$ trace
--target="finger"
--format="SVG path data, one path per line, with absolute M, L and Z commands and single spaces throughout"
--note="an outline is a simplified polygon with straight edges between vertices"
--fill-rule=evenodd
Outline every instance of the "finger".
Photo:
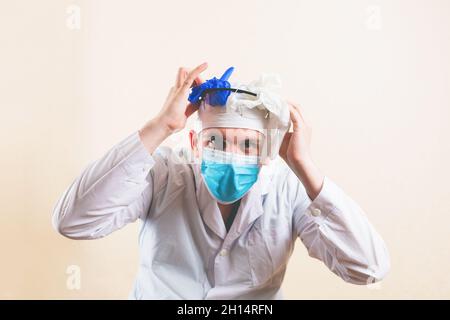
M 205 81 L 199 76 L 197 76 L 194 80 L 190 87 L 192 87 L 191 88 L 202 84 Z M 191 70 L 192 69 L 185 69 L 185 73 L 184 77 L 181 82 L 180 87 L 186 80 L 188 75 Z
M 194 112 L 198 110 L 198 106 L 197 106 L 193 104 L 189 103 L 186 108 L 185 113 L 185 114 L 187 118 L 191 116 Z
M 194 81 L 193 86 L 197 86 L 202 84 L 203 82 L 204 84 L 204 80 L 199 76 L 198 75 Z
M 299 105 L 293 102 L 290 101 L 288 102 L 290 105 L 294 110 L 300 117 L 303 121 L 304 119 L 302 115 L 302 113 L 300 109 Z
M 168 96 L 167 94 L 166 100 L 167 100 L 175 93 L 176 89 L 174 86 L 172 86 L 169 91 Z
M 302 121 L 306 124 L 310 123 L 309 122 L 303 109 L 298 103 L 295 103 L 291 101 L 288 101 L 296 110 L 299 114 L 302 119 Z
M 303 123 L 303 121 L 300 115 L 293 105 L 289 104 L 290 114 L 291 120 L 293 124 L 293 131 L 295 131 L 301 128 Z
M 287 146 L 292 135 L 292 132 L 286 132 L 283 138 L 282 143 L 280 148 L 284 148 L 287 147 Z
M 290 139 L 292 135 L 292 132 L 287 132 L 283 138 L 280 148 L 279 153 L 281 157 L 285 158 L 287 151 Z
M 183 67 L 180 67 L 178 70 L 177 76 L 176 79 L 176 88 L 177 88 L 181 87 L 187 76 L 187 73 L 190 71 Z
M 182 87 L 185 91 L 186 90 L 190 89 L 194 82 L 204 70 L 206 70 L 208 66 L 207 63 L 203 63 L 192 70 L 192 71 L 188 73 L 187 77 L 184 81 Z

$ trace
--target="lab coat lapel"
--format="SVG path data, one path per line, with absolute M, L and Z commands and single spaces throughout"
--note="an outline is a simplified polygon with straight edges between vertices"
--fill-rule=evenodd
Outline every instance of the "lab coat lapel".
M 234 221 L 230 230 L 227 236 L 229 242 L 231 242 L 238 237 L 259 217 L 263 214 L 262 200 L 261 187 L 261 179 L 258 178 L 257 182 L 253 185 L 249 192 L 242 198 L 239 208 Z
M 225 237 L 227 232 L 219 209 L 216 201 L 211 195 L 207 189 L 204 183 L 203 179 L 201 175 L 200 165 L 196 164 L 192 164 L 195 179 L 196 191 L 196 197 L 201 216 L 205 224 L 218 236 L 223 240 Z
M 229 234 L 232 239 L 228 241 L 232 241 L 245 231 L 250 225 L 264 213 L 263 204 L 264 196 L 269 192 L 271 187 L 274 188 L 271 184 L 274 172 L 274 168 L 277 164 L 276 162 L 272 162 L 268 165 L 262 166 L 257 181 L 246 195 L 242 198 L 241 203 Z
M 262 198 L 269 190 L 271 175 L 265 166 L 262 168 L 257 181 L 242 199 L 238 211 L 228 234 L 216 200 L 211 195 L 207 189 L 201 174 L 200 166 L 194 163 L 193 168 L 196 184 L 196 196 L 201 215 L 206 225 L 218 236 L 222 239 L 226 237 L 232 237 L 227 241 L 232 241 L 236 238 L 259 217 L 263 214 Z

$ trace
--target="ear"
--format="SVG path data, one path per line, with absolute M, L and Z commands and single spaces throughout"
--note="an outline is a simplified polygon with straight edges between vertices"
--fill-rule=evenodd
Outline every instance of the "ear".
M 198 140 L 198 136 L 196 132 L 194 130 L 190 130 L 189 132 L 190 146 L 193 153 L 195 157 L 199 158 Z

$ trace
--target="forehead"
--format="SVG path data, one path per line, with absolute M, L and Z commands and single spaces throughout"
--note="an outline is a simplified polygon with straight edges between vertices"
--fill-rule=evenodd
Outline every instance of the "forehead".
M 201 131 L 201 135 L 204 136 L 218 135 L 228 137 L 246 138 L 257 139 L 261 139 L 265 136 L 262 133 L 256 130 L 251 129 L 237 128 L 220 128 L 216 127 L 218 128 L 210 128 L 204 129 Z

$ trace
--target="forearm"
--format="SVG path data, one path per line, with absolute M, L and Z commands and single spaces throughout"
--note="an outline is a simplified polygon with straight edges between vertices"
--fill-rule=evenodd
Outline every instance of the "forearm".
M 165 121 L 159 117 L 155 117 L 147 122 L 139 131 L 139 136 L 143 144 L 149 153 L 152 154 L 156 149 L 167 137 L 171 135 L 172 131 L 165 123 Z
M 117 228 L 126 223 L 137 219 L 139 215 L 144 214 L 151 198 L 151 180 L 146 178 L 154 163 L 153 159 L 141 142 L 136 131 L 109 150 L 106 154 L 99 159 L 89 164 L 64 193 L 54 208 L 53 215 L 53 224 L 60 233 L 71 238 L 92 238 L 104 233 L 100 229 L 111 222 Z
M 305 188 L 309 198 L 313 201 L 317 196 L 320 192 L 322 188 L 324 179 L 324 175 L 320 171 L 316 165 L 311 160 L 303 161 L 299 160 L 291 163 L 289 165 L 291 169 L 296 175 L 300 180 Z
M 348 282 L 356 284 L 366 284 L 383 279 L 389 271 L 390 265 L 390 260 L 387 248 L 383 240 L 369 221 L 366 215 L 360 206 L 329 178 L 325 177 L 322 188 L 318 196 L 307 207 L 303 206 L 309 202 L 300 201 L 301 205 L 296 208 L 294 214 L 297 233 L 307 249 L 309 255 L 324 262 L 328 268 Z

